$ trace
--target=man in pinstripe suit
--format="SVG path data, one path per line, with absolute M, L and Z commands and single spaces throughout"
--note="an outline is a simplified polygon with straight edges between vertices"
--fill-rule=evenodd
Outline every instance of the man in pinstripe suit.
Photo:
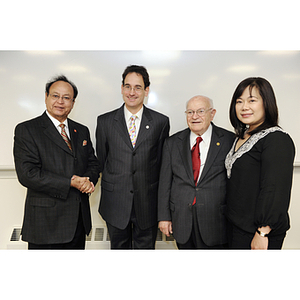
M 91 229 L 91 218 L 89 200 L 89 194 L 93 192 L 99 177 L 99 163 L 94 153 L 88 128 L 68 118 L 69 114 L 73 108 L 78 91 L 76 86 L 63 75 L 55 78 L 47 83 L 45 97 L 46 111 L 40 116 L 17 125 L 15 130 L 14 145 L 14 157 L 16 170 L 20 183 L 27 188 L 27 192 L 22 230 L 22 241 L 28 241 L 28 249 L 85 249 L 85 235 L 88 235 Z
M 148 73 L 144 67 L 132 65 L 126 68 L 122 76 L 121 92 L 123 96 L 124 104 L 118 109 L 99 116 L 97 120 L 96 139 L 96 149 L 98 158 L 100 162 L 102 175 L 101 186 L 101 195 L 99 212 L 107 224 L 112 249 L 154 249 L 157 232 L 157 196 L 162 147 L 165 139 L 169 134 L 169 118 L 144 106 L 144 98 L 148 96 L 150 83 Z

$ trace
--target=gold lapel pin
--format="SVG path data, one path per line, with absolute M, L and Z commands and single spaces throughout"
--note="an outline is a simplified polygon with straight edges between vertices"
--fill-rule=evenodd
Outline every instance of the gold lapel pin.
M 218 142 L 215 144 L 218 146 L 220 146 L 220 143 Z

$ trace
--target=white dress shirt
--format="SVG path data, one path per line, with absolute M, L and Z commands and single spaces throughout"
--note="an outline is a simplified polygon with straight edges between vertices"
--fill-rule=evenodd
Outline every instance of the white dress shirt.
M 126 105 L 124 105 L 124 113 L 125 119 L 127 126 L 128 132 L 131 120 L 131 116 L 134 115 L 137 117 L 135 121 L 136 131 L 136 137 L 138 137 L 138 134 L 142 118 L 143 110 L 144 107 L 142 105 L 142 107 L 136 114 L 132 114 L 126 107 Z
M 210 124 L 206 132 L 202 135 L 201 134 L 202 139 L 201 143 L 199 145 L 200 155 L 201 163 L 200 170 L 198 178 L 198 182 L 203 170 L 206 160 L 210 144 L 211 140 L 212 130 L 212 125 Z M 198 135 L 191 131 L 190 136 L 190 148 L 192 149 L 196 142 Z
M 70 134 L 68 125 L 68 121 L 67 119 L 62 123 L 49 114 L 49 113 L 46 109 L 46 112 L 48 116 L 53 123 L 54 125 L 57 129 L 60 134 L 62 129 L 59 125 L 61 124 L 65 124 L 65 130 L 67 135 L 70 140 L 71 140 L 70 138 Z

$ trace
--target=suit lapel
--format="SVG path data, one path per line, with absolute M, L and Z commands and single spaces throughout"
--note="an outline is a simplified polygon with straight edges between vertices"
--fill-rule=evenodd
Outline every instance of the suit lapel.
M 179 149 L 179 152 L 181 156 L 182 161 L 188 175 L 188 177 L 193 184 L 194 182 L 193 172 L 192 163 L 191 153 L 190 144 L 190 131 L 188 128 L 182 132 L 178 137 L 178 141 L 177 145 Z
M 77 130 L 78 130 L 75 125 L 75 124 L 72 120 L 68 119 L 69 130 L 71 141 L 72 148 L 73 152 L 73 155 L 76 156 L 77 150 L 77 146 L 78 146 L 77 142 L 78 138 L 78 134 Z
M 133 149 L 132 145 L 127 128 L 127 127 L 124 114 L 124 105 L 123 103 L 122 107 L 117 110 L 115 115 L 114 119 L 116 126 L 115 125 L 116 130 L 124 141 L 126 145 L 132 149 Z
M 144 108 L 141 122 L 138 135 L 137 138 L 135 148 L 136 150 L 143 142 L 143 141 L 147 139 L 153 129 L 153 120 L 151 115 L 148 109 L 144 105 Z
M 66 143 L 60 135 L 58 131 L 55 127 L 51 120 L 48 117 L 46 113 L 45 112 L 42 116 L 41 121 L 41 126 L 43 129 L 44 134 L 58 146 L 68 153 L 68 154 L 72 155 L 72 153 L 68 147 Z
M 218 132 L 216 127 L 212 124 L 213 128 L 212 129 L 212 135 L 209 149 L 204 168 L 201 174 L 200 180 L 199 180 L 198 184 L 204 179 L 207 173 L 210 169 L 214 162 L 222 146 L 223 139 L 223 135 Z

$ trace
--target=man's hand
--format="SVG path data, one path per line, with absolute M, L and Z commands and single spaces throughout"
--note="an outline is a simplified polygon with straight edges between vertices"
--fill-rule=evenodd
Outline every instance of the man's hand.
M 95 188 L 93 182 L 89 181 L 89 177 L 80 177 L 74 174 L 71 180 L 71 187 L 73 187 L 79 190 L 80 192 L 90 194 L 94 192 Z
M 165 235 L 169 237 L 171 233 L 172 234 L 173 233 L 172 228 L 172 222 L 170 221 L 160 221 L 158 225 L 160 230 L 161 230 L 161 232 L 165 234 Z

